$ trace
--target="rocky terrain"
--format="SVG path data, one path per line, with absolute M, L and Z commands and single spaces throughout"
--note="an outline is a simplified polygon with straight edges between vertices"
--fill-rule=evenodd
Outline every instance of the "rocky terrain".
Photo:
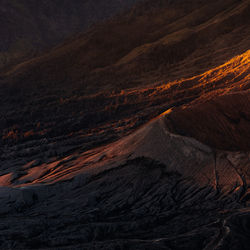
M 250 223 L 250 80 L 249 19 L 250 1 L 166 1 L 148 1 L 137 4 L 130 11 L 98 25 L 58 46 L 46 53 L 2 72 L 0 76 L 0 205 L 0 249 L 199 249 L 236 250 L 249 248 Z

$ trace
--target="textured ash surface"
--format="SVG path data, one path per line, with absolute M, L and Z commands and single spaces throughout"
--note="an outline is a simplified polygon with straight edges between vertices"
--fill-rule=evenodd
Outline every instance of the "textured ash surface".
M 129 13 L 96 27 L 74 39 L 68 41 L 42 56 L 0 74 L 0 249 L 141 249 L 206 250 L 210 249 L 227 250 L 249 249 L 250 221 L 250 189 L 249 93 L 250 80 L 249 19 L 250 1 L 226 0 L 206 2 L 198 0 L 176 1 L 148 0 Z
M 21 176 L 12 181 L 12 187 L 0 187 L 1 211 L 1 249 L 140 249 L 240 249 L 247 249 L 249 242 L 249 192 L 248 188 L 250 176 L 249 170 L 250 164 L 248 153 L 218 151 L 208 147 L 191 138 L 170 134 L 164 126 L 163 116 L 144 126 L 133 134 L 107 146 L 63 160 L 44 173 L 29 176 L 30 180 L 24 184 Z M 36 167 L 27 166 L 26 172 Z
M 169 133 L 166 121 L 176 113 L 178 118 L 178 109 L 171 109 L 138 129 L 139 125 L 146 122 L 152 112 L 158 112 L 169 104 L 163 102 L 164 97 L 169 95 L 171 91 L 163 86 L 150 89 L 153 93 L 151 103 L 160 99 L 162 104 L 146 108 L 141 112 L 135 113 L 128 120 L 126 115 L 133 114 L 133 109 L 119 115 L 121 120 L 105 123 L 100 123 L 100 127 L 70 136 L 56 136 L 52 133 L 47 133 L 45 138 L 33 135 L 32 139 L 14 137 L 15 133 L 8 133 L 2 145 L 0 186 L 0 217 L 0 249 L 226 249 L 248 249 L 249 241 L 249 215 L 250 195 L 249 191 L 250 167 L 250 156 L 248 150 L 230 152 L 203 144 L 190 137 Z M 223 90 L 223 81 L 219 78 L 218 88 L 211 92 L 213 98 L 208 98 L 208 102 L 215 102 L 217 97 L 225 101 L 222 106 L 227 108 L 230 100 L 231 111 L 245 112 L 245 102 L 231 102 L 227 92 L 231 92 L 236 96 L 247 95 L 248 77 L 238 82 L 227 82 L 228 91 Z M 198 102 L 202 111 L 208 112 L 206 97 L 189 102 L 188 117 L 196 113 L 195 108 Z M 210 76 L 217 77 L 218 68 L 208 74 L 205 82 L 201 81 L 199 86 L 195 85 L 196 80 L 191 81 L 199 90 L 205 83 L 210 94 Z M 245 65 L 241 59 L 220 67 L 236 74 L 235 67 Z M 147 96 L 148 90 L 134 91 L 135 100 L 145 104 L 140 97 Z M 216 110 L 204 119 L 219 117 L 222 110 Z M 231 123 L 222 119 L 223 126 L 230 127 Z M 248 132 L 249 122 L 244 121 L 245 128 Z M 197 129 L 197 137 L 204 130 Z M 217 128 L 217 123 L 213 123 L 211 129 Z M 210 132 L 210 139 L 215 139 L 214 134 Z M 65 128 L 65 124 L 58 124 L 59 128 Z M 227 137 L 228 142 L 234 142 L 231 137 Z M 187 127 L 183 134 L 189 134 Z M 188 101 L 180 98 L 180 103 Z M 195 79 L 204 79 L 202 75 Z M 179 83 L 173 83 L 173 88 Z M 76 122 L 76 117 L 70 121 Z M 129 100 L 129 91 L 126 96 Z M 234 124 L 236 132 L 238 127 Z M 199 128 L 197 123 L 194 128 Z M 121 139 L 113 142 L 117 138 Z

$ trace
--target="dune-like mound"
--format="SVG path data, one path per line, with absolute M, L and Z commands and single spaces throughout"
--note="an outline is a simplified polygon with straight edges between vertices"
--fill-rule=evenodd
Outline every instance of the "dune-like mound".
M 250 94 L 249 90 L 239 92 L 226 94 L 215 97 L 211 95 L 207 98 L 203 96 L 197 100 L 187 105 L 174 109 L 173 111 L 166 120 L 166 124 L 170 130 L 180 134 L 188 135 L 216 148 L 227 150 L 250 150 Z

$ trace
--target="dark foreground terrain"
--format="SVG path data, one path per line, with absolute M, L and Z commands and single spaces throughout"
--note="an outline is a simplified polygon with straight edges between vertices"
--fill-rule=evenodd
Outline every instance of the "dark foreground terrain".
M 124 14 L 90 29 L 89 31 L 67 41 L 41 56 L 24 62 L 1 73 L 0 78 L 0 238 L 0 249 L 137 249 L 208 250 L 249 249 L 250 238 L 250 56 L 249 1 L 162 1 L 140 3 Z

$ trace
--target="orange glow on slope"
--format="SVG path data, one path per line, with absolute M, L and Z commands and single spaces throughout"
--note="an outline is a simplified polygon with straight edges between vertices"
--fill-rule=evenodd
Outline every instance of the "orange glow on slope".
M 113 93 L 107 97 L 116 100 L 114 105 L 124 105 L 135 106 L 142 103 L 144 108 L 151 109 L 156 103 L 165 107 L 170 106 L 161 116 L 172 113 L 171 104 L 180 103 L 182 106 L 197 98 L 202 97 L 205 95 L 213 97 L 222 93 L 238 91 L 239 90 L 249 88 L 250 72 L 250 49 L 241 55 L 237 56 L 220 66 L 212 69 L 202 74 L 190 78 L 178 80 L 159 85 L 146 88 L 125 90 L 118 93 Z M 51 163 L 38 166 L 27 171 L 27 174 L 19 179 L 23 184 L 18 185 L 26 185 L 44 183 L 52 183 L 66 179 L 71 178 L 83 170 L 90 168 L 99 163 L 95 162 L 96 154 L 100 154 L 105 147 L 101 147 L 84 153 L 79 155 L 72 155 L 68 157 L 63 157 Z M 10 180 L 6 177 L 2 180 L 6 183 Z M 154 117 L 158 116 L 156 113 Z M 149 120 L 145 120 L 145 123 Z
M 119 94 L 116 94 L 117 98 L 122 95 L 129 103 L 132 98 L 129 98 L 135 95 L 139 98 L 157 99 L 163 95 L 169 95 L 174 96 L 175 94 L 180 93 L 190 95 L 199 93 L 200 94 L 208 92 L 215 89 L 219 90 L 220 88 L 228 91 L 231 89 L 240 89 L 247 85 L 250 79 L 250 49 L 244 53 L 235 57 L 221 65 L 196 76 L 184 79 L 177 80 L 170 82 L 163 83 L 145 88 L 138 89 L 134 89 L 123 91 Z

